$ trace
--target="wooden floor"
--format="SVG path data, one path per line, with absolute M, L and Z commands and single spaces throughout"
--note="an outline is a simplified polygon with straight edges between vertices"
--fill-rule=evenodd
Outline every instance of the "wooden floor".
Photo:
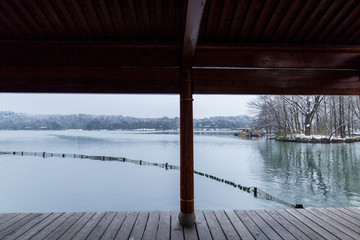
M 193 239 L 275 239 L 360 239 L 360 208 L 327 208 L 325 209 L 303 209 L 297 210 L 293 209 L 279 210 L 219 210 L 197 211 L 197 220 L 195 226 L 187 228 L 180 227 L 177 219 L 178 211 L 129 212 L 97 212 L 75 213 L 8 213 L 0 214 L 0 239 L 90 239 Z

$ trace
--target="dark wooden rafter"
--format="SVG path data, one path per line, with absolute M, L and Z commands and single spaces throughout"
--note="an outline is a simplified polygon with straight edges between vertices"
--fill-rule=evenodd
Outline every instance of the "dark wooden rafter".
M 19 38 L 19 39 L 23 38 L 23 35 L 20 29 L 4 14 L 2 10 L 0 10 L 0 20 L 7 28 L 11 29 L 10 32 L 15 35 L 14 36 L 15 38 Z
M 247 10 L 249 6 L 251 1 L 249 0 L 245 0 L 243 1 L 238 1 L 237 4 L 235 12 L 233 17 L 228 35 L 228 40 L 233 42 L 235 39 L 239 30 L 243 24 L 244 20 L 246 16 Z
M 360 24 L 360 18 L 357 18 L 355 22 L 353 22 L 353 23 L 343 34 L 337 41 L 338 42 L 346 41 L 347 44 L 349 44 L 353 39 L 358 37 L 359 35 L 359 28 L 356 27 Z M 360 13 L 360 11 L 357 12 Z
M 15 7 L 19 10 L 19 12 L 23 17 L 28 24 L 30 24 L 33 30 L 34 31 L 41 37 L 42 37 L 43 39 L 44 35 L 43 31 L 39 25 L 30 13 L 24 6 L 20 0 L 13 0 L 13 3 Z
M 37 2 L 32 2 L 34 3 L 27 2 L 26 5 L 31 13 L 38 21 L 39 25 L 41 25 L 41 27 L 46 34 L 49 39 L 45 39 L 47 40 L 51 40 L 56 39 L 61 40 L 65 39 L 65 37 L 58 34 L 58 32 L 54 31 L 53 27 L 47 18 L 44 14 L 42 10 Z
M 131 27 L 133 34 L 133 35 L 135 38 L 136 39 L 139 35 L 140 34 L 139 29 L 138 22 L 135 9 L 134 0 L 128 0 L 127 3 L 128 1 L 127 5 L 129 14 L 128 20 L 129 18 L 129 24 Z
M 325 14 L 320 15 L 320 19 L 316 21 L 311 21 L 316 23 L 315 24 L 315 25 L 312 23 L 311 29 L 304 39 L 304 40 L 308 42 L 312 42 L 314 37 L 318 34 L 321 29 L 324 29 L 325 26 L 328 25 L 329 21 L 334 18 L 333 16 L 337 13 L 338 9 L 342 7 L 345 2 L 346 1 L 333 1 L 329 4 L 331 5 L 325 10 Z
M 114 30 L 110 16 L 105 0 L 98 0 L 94 6 L 95 9 L 97 13 L 97 15 L 104 30 L 105 34 L 107 38 L 111 39 L 115 38 Z
M 360 11 L 360 4 L 358 0 L 357 2 L 357 6 L 353 8 L 351 12 L 346 14 L 345 20 L 344 18 L 341 23 L 341 24 L 338 25 L 332 32 L 329 36 L 329 37 L 325 39 L 327 43 L 333 42 L 340 39 L 345 37 L 347 35 L 343 34 L 353 26 L 358 27 L 354 24 L 358 19 L 359 21 Z
M 302 6 L 303 2 L 302 0 L 293 0 L 295 1 L 291 1 L 291 4 L 287 10 L 287 11 L 279 24 L 279 25 L 275 32 L 273 33 L 272 38 L 272 42 L 278 42 L 283 36 L 287 31 L 295 19 Z
M 175 3 L 173 1 L 169 1 L 169 5 L 168 7 L 169 11 L 168 16 L 167 22 L 168 20 L 168 25 L 169 29 L 168 30 L 170 34 L 171 38 L 170 36 L 169 40 L 174 41 L 175 39 L 176 28 L 175 30 L 170 23 L 175 23 L 176 21 L 175 7 Z
M 49 1 L 45 0 L 39 1 L 39 5 L 43 10 L 43 12 L 46 17 L 53 28 L 57 33 L 58 36 L 63 36 L 65 40 L 71 40 L 71 34 L 65 26 L 62 20 L 59 18 L 58 13 L 53 7 Z
M 324 38 L 332 32 L 334 31 L 337 26 L 341 25 L 341 23 L 343 16 L 347 15 L 352 9 L 356 9 L 356 8 L 359 3 L 358 1 L 354 0 L 349 0 L 351 1 L 347 1 L 345 5 L 340 9 L 342 10 L 337 11 L 337 13 L 326 26 L 322 30 L 318 35 L 317 33 L 316 40 L 317 42 L 321 42 Z
M 281 24 L 281 20 L 283 19 L 287 9 L 289 9 L 290 3 L 291 5 L 292 0 L 288 1 L 289 0 L 281 0 L 277 6 L 269 21 L 263 34 L 260 39 L 261 39 L 262 42 L 271 42 L 272 38 L 272 37 L 280 25 Z
M 226 24 L 227 17 L 228 13 L 228 11 L 230 11 L 232 1 L 224 1 L 222 8 L 221 14 L 218 23 L 216 38 L 217 40 L 224 39 L 227 33 L 227 30 L 228 24 Z
M 110 16 L 112 20 L 112 22 L 116 35 L 115 39 L 126 39 L 127 35 L 126 32 L 126 28 L 124 20 L 122 11 L 118 0 L 107 0 L 107 5 L 109 8 Z
M 212 38 L 215 36 L 217 27 L 218 27 L 218 22 L 215 15 L 216 11 L 219 7 L 217 4 L 219 4 L 219 1 L 213 0 L 209 0 L 209 10 L 207 20 L 205 35 L 205 38 Z
M 89 25 L 83 13 L 82 9 L 77 1 L 68 1 L 64 2 L 67 3 L 67 8 L 68 8 L 71 15 L 74 18 L 74 22 L 79 30 L 80 34 L 81 34 L 81 38 L 89 39 L 93 39 L 94 34 L 93 33 L 91 30 Z
M 305 3 L 296 17 L 293 23 L 289 26 L 288 30 L 284 35 L 282 39 L 282 41 L 287 43 L 291 42 L 293 38 L 297 33 L 311 13 L 313 9 L 315 9 L 318 1 L 305 1 Z
M 59 10 L 59 18 L 61 18 L 65 26 L 71 33 L 72 34 L 76 36 L 80 36 L 81 35 L 69 12 L 67 8 L 62 0 L 54 0 L 53 3 L 54 8 L 60 9 Z
M 258 20 L 258 16 L 259 16 L 264 6 L 265 2 L 264 0 L 261 0 L 257 1 L 251 1 L 244 23 L 241 28 L 237 38 L 239 42 L 247 42 L 252 31 Z
M 97 15 L 93 4 L 92 1 L 79 1 L 80 4 L 81 2 L 82 9 L 84 9 L 83 13 L 86 19 L 88 19 L 88 22 L 91 29 L 93 29 L 94 35 L 96 39 L 102 39 L 106 38 L 103 28 Z
M 269 0 L 267 1 L 266 1 L 259 17 L 256 23 L 250 36 L 249 40 L 252 41 L 256 42 L 257 40 L 262 34 L 275 10 L 276 9 L 278 0 Z
M 312 12 L 305 22 L 300 28 L 297 32 L 294 37 L 294 41 L 300 41 L 300 39 L 304 39 L 305 42 L 307 38 L 309 33 L 309 32 L 317 26 L 321 20 L 321 16 L 324 16 L 324 12 L 328 9 L 331 4 L 332 0 L 321 0 L 318 5 Z
M 147 0 L 141 0 L 141 4 L 142 18 L 142 23 L 141 25 L 143 26 L 144 30 L 143 30 L 146 36 L 146 39 L 151 39 L 150 21 L 148 9 L 148 5 Z
M 10 15 L 11 15 L 14 20 L 14 23 L 18 26 L 20 27 L 21 31 L 22 31 L 29 37 L 33 36 L 33 34 L 30 29 L 29 29 L 25 23 L 14 10 L 6 1 L 2 1 L 4 2 L 0 2 L 0 9 L 3 8 L 3 11 L 0 12 L 1 15 L 5 15 L 4 12 L 6 12 Z M 7 21 L 8 23 L 10 22 L 8 21 Z
M 156 23 L 157 29 L 157 36 L 161 39 L 165 38 L 164 37 L 164 26 L 162 14 L 162 4 L 161 0 L 155 0 L 156 18 L 157 25 Z

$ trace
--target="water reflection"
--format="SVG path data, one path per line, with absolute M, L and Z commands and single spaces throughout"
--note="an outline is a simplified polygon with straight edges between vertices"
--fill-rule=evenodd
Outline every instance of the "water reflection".
M 200 132 L 195 134 L 194 161 L 195 170 L 223 178 L 247 186 L 254 186 L 276 197 L 291 203 L 302 203 L 306 207 L 360 206 L 360 147 L 360 143 L 346 144 L 305 144 L 258 140 L 246 140 L 235 137 L 232 132 Z M 14 156 L 0 156 L 0 211 L 46 211 L 55 210 L 64 211 L 166 209 L 177 209 L 179 205 L 179 172 L 115 162 L 92 161 L 85 159 L 42 158 Z M 60 153 L 125 157 L 131 159 L 179 165 L 179 132 L 74 131 L 2 131 L 0 138 L 1 151 L 55 152 Z M 195 207 L 199 209 L 254 209 L 287 207 L 276 203 L 258 198 L 230 186 L 195 175 Z
M 276 142 L 264 142 L 258 145 L 258 149 L 264 162 L 264 173 L 261 177 L 265 183 L 265 187 L 269 188 L 291 201 L 302 202 L 311 207 L 338 206 L 351 205 L 358 206 L 360 198 L 359 174 L 360 172 L 360 160 L 358 147 L 360 143 L 346 144 L 320 144 L 298 143 Z

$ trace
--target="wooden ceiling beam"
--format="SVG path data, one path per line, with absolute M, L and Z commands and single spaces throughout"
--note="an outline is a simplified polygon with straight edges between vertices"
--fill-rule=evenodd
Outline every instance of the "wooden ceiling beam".
M 160 68 L 108 67 L 85 66 L 71 67 L 52 67 L 46 66 L 42 67 L 26 66 L 9 66 L 0 68 L 0 92 L 69 93 L 154 93 L 175 94 L 180 92 L 179 68 Z M 360 95 L 360 70 L 313 70 L 291 69 L 214 69 L 192 68 L 192 75 L 194 94 L 355 94 Z
M 179 68 L 133 68 L 135 67 L 97 66 L 56 67 L 50 66 L 9 66 L 5 67 L 0 67 L 0 92 L 47 93 L 179 93 Z
M 94 42 L 38 42 L 16 41 L 0 41 L 0 66 L 120 66 L 145 67 L 180 67 L 181 47 L 176 44 L 150 45 L 142 44 L 129 44 Z M 193 66 L 214 68 L 218 67 L 231 68 L 303 68 L 326 69 L 360 69 L 360 46 L 266 46 L 260 45 L 224 46 L 198 45 L 193 61 L 188 59 L 187 66 L 191 61 Z M 188 54 L 185 58 L 191 58 Z
M 14 42 L 10 41 L 6 42 L 0 42 L 0 66 L 90 66 L 119 66 L 148 67 L 178 67 L 180 63 L 180 55 L 181 47 L 175 44 L 169 45 L 151 45 L 129 44 L 94 42 L 28 42 L 24 41 Z
M 250 68 L 314 68 L 337 69 L 360 69 L 360 46 L 265 46 L 261 45 L 225 46 L 213 46 L 199 45 L 196 52 L 193 65 L 199 67 L 227 67 Z
M 180 45 L 159 45 L 80 42 L 50 42 L 0 41 L 0 92 L 39 92 L 86 93 L 180 93 L 180 78 L 179 74 L 181 54 L 182 50 Z M 193 92 L 201 94 L 360 94 L 360 81 L 359 77 L 360 61 L 360 47 L 356 46 L 215 46 L 199 45 L 196 49 L 192 68 Z
M 199 34 L 199 31 L 206 0 L 189 0 L 188 3 L 187 13 L 186 18 L 184 38 L 183 46 L 182 59 L 182 65 L 181 65 L 183 69 L 187 69 L 191 68 L 196 47 Z
M 338 95 L 360 94 L 360 74 L 359 70 L 306 70 L 292 69 L 290 70 L 278 69 L 199 69 L 193 68 L 192 75 L 194 83 L 194 93 L 197 94 L 298 94 L 305 95 L 318 94 L 329 95 L 333 94 Z

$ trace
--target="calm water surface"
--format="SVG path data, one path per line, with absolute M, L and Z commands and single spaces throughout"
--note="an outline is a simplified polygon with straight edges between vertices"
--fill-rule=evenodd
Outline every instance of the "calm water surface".
M 93 211 L 128 210 L 162 210 L 179 208 L 179 171 L 136 165 L 130 163 L 101 161 L 74 158 L 47 158 L 23 156 L 0 155 L 0 212 Z M 291 203 L 302 203 L 306 207 L 323 207 L 360 206 L 360 143 L 346 144 L 314 144 L 288 143 L 260 140 L 246 140 L 235 137 L 229 133 L 195 133 L 195 170 L 203 172 L 227 179 L 246 186 L 256 186 L 272 195 Z M 126 157 L 126 158 L 179 165 L 179 135 L 175 132 L 78 131 L 0 131 L 0 151 L 13 151 L 46 152 Z M 250 194 L 210 179 L 195 175 L 195 209 L 240 209 L 285 208 L 287 206 L 260 198 L 255 198 Z

